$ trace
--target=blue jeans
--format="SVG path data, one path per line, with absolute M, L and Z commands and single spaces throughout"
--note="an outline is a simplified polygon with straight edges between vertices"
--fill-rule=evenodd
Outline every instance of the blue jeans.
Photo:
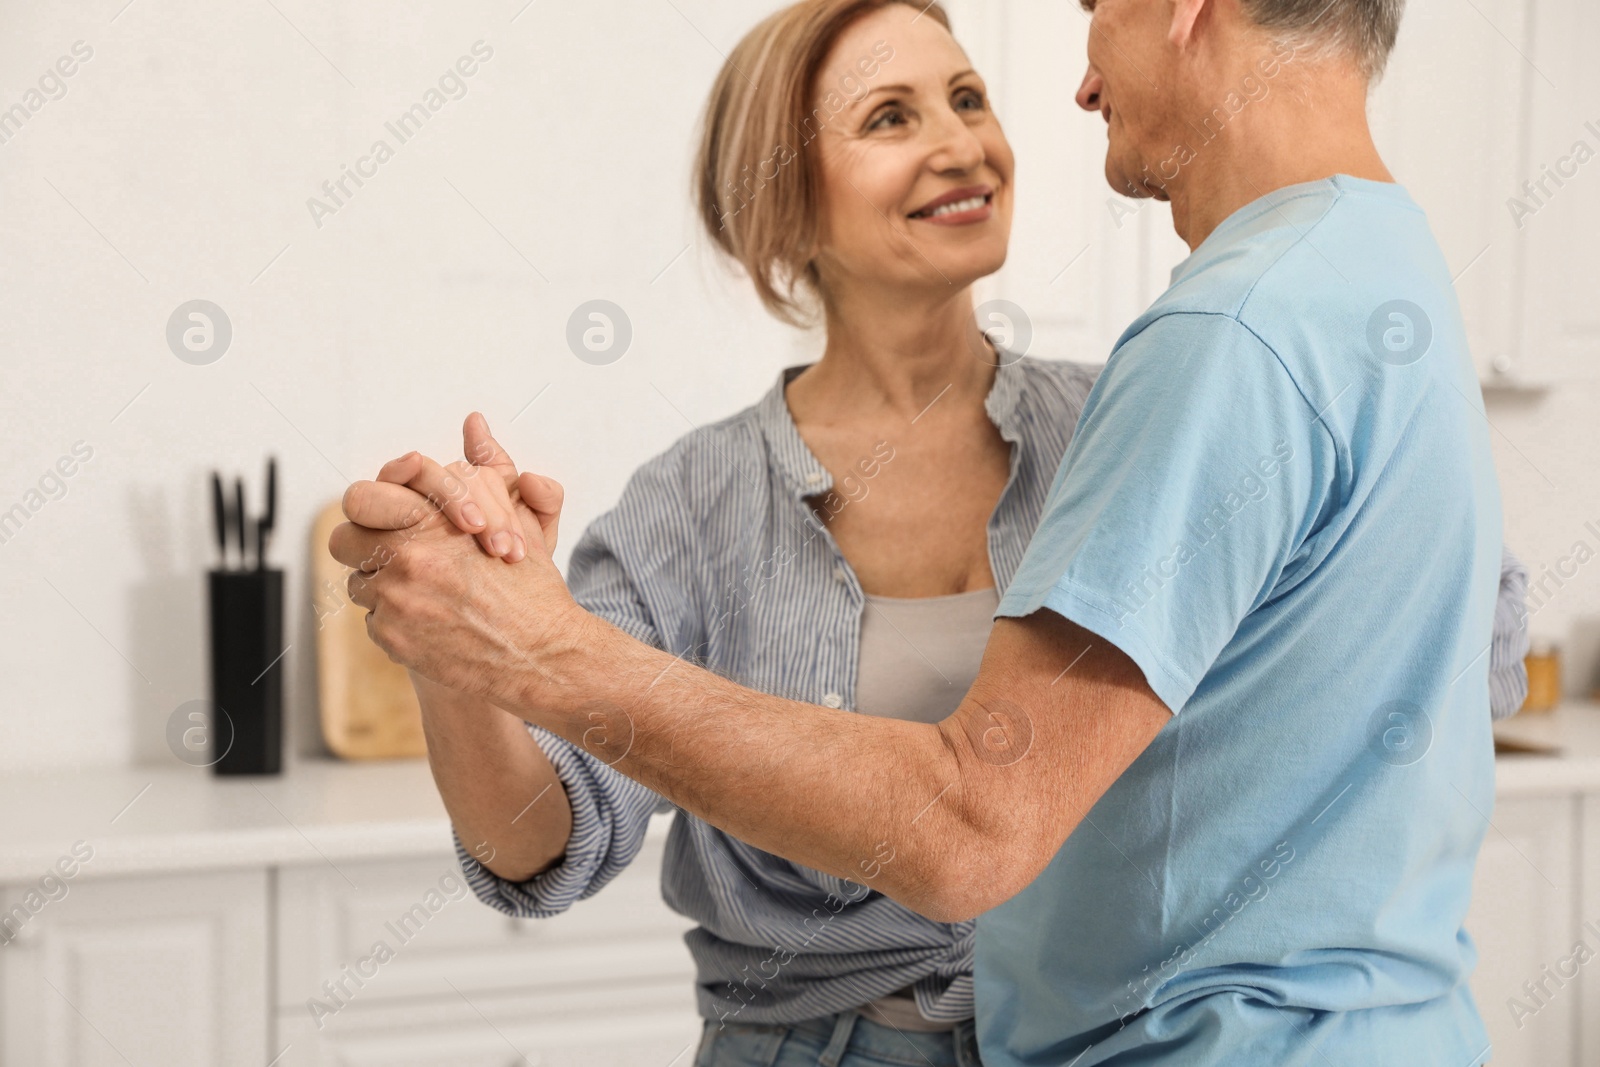
M 903 1031 L 865 1019 L 855 1010 L 795 1024 L 756 1024 L 707 1021 L 693 1067 L 981 1067 L 973 1020 L 959 1023 L 952 1031 L 931 1033 Z

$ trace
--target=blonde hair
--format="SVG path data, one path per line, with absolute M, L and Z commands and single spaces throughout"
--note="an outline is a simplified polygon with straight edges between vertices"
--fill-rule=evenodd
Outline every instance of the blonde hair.
M 699 214 L 713 242 L 748 274 L 767 310 L 785 322 L 804 326 L 812 315 L 804 297 L 823 297 L 813 256 L 820 233 L 820 185 L 816 153 L 805 151 L 828 120 L 859 94 L 893 56 L 893 48 L 881 40 L 851 68 L 862 77 L 847 73 L 813 105 L 820 67 L 843 30 L 862 17 L 897 3 L 917 9 L 949 31 L 949 17 L 937 1 L 924 8 L 910 0 L 802 0 L 766 18 L 739 42 L 720 71 L 708 101 L 694 175 Z

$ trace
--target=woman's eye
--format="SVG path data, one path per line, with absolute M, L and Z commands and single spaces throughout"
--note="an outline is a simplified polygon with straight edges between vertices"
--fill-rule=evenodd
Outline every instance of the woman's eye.
M 984 106 L 984 100 L 982 94 L 975 90 L 965 89 L 958 92 L 953 100 L 953 104 L 956 110 L 982 110 Z
M 867 128 L 873 130 L 894 126 L 903 125 L 905 121 L 904 114 L 899 107 L 891 106 L 883 109 L 873 116 L 869 122 Z

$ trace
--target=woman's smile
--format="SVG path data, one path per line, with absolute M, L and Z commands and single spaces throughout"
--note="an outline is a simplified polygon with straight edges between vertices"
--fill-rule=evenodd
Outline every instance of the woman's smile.
M 984 185 L 955 189 L 935 199 L 908 216 L 912 219 L 944 226 L 960 226 L 983 222 L 992 217 L 994 190 L 991 186 Z

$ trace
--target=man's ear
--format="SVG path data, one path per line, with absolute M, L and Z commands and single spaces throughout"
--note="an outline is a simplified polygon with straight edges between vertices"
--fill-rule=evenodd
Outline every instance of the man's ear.
M 1194 43 L 1197 33 L 1201 28 L 1202 20 L 1213 13 L 1214 0 L 1170 0 L 1172 8 L 1172 19 L 1169 29 L 1169 42 L 1181 50 L 1187 49 Z

